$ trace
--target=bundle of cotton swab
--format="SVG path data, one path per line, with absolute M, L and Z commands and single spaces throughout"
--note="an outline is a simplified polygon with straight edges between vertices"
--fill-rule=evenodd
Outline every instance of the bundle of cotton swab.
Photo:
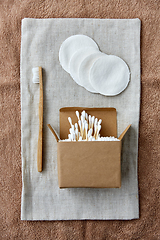
M 102 120 L 100 118 L 99 120 L 93 116 L 89 115 L 83 110 L 80 117 L 80 113 L 77 111 L 76 110 L 76 114 L 78 121 L 78 123 L 76 123 L 73 125 L 71 117 L 68 117 L 68 121 L 69 121 L 71 127 L 69 130 L 68 139 L 62 140 L 65 141 L 118 141 L 120 140 L 114 137 L 101 137 L 100 134 Z

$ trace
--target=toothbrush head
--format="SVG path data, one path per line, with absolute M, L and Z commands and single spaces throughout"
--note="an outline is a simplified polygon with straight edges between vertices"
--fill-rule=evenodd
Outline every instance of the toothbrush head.
M 40 81 L 39 76 L 41 70 L 42 72 L 42 68 L 40 67 L 34 67 L 36 68 L 32 68 L 32 69 L 33 78 L 32 79 L 33 83 L 39 83 L 39 79 Z

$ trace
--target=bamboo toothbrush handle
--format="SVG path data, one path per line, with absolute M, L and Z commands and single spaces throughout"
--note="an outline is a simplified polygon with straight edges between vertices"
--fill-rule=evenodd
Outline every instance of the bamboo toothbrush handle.
M 38 141 L 37 158 L 37 168 L 38 172 L 42 172 L 42 145 L 43 129 L 43 89 L 42 72 L 42 67 L 39 67 L 39 82 L 40 86 L 39 87 L 40 91 L 39 100 L 39 132 Z

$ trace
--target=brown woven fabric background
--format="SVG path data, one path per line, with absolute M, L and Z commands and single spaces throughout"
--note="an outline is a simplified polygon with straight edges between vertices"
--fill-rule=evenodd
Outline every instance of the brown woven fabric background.
M 0 131 L 1 135 L 0 140 L 0 152 L 1 156 L 0 167 L 0 183 L 1 187 L 0 192 L 1 219 L 0 228 L 1 239 L 55 239 L 70 240 L 93 239 L 97 240 L 102 239 L 144 239 L 155 240 L 160 239 L 160 193 L 159 189 L 160 185 L 160 0 L 90 0 L 72 0 L 68 1 L 62 0 L 33 0 L 0 0 L 0 26 L 1 30 L 0 55 L 0 108 L 1 118 Z M 138 18 L 142 21 L 141 40 L 141 64 L 142 70 L 141 85 L 142 89 L 141 96 L 141 106 L 139 144 L 139 183 L 140 205 L 140 219 L 137 220 L 125 221 L 55 221 L 29 222 L 20 220 L 21 192 L 22 185 L 21 178 L 21 118 L 20 95 L 20 54 L 21 32 L 21 19 L 26 17 L 35 18 L 134 18 Z

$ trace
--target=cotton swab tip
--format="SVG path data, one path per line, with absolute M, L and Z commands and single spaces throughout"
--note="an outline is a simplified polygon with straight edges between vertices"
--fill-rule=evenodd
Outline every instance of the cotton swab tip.
M 92 125 L 94 123 L 95 117 L 96 116 L 92 116 Z
M 72 128 L 72 122 L 71 117 L 68 117 L 68 120 Z
M 99 126 L 102 122 L 102 119 L 99 119 L 98 124 Z
M 79 113 L 80 112 L 76 111 L 76 115 L 79 121 Z
M 86 115 L 85 110 L 83 112 L 82 110 L 82 115 L 85 119 Z

